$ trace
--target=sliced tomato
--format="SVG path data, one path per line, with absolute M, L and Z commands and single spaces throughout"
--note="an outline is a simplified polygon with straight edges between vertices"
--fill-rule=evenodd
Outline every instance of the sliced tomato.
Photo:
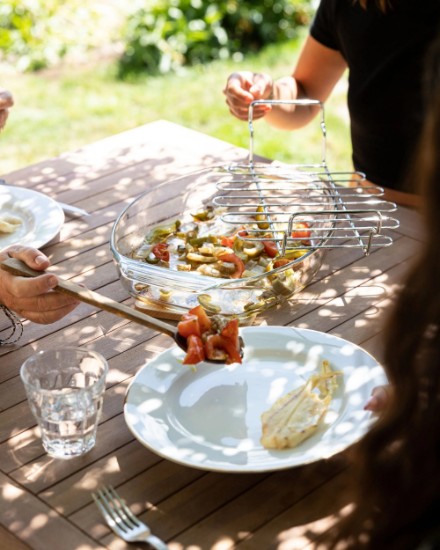
M 235 236 L 222 236 L 221 239 L 221 245 L 225 247 L 232 248 L 233 248 L 234 242 L 236 238 Z
M 155 257 L 162 261 L 169 262 L 170 256 L 170 254 L 168 250 L 168 245 L 165 243 L 157 243 L 157 244 L 153 246 L 152 251 Z
M 191 335 L 195 335 L 201 337 L 201 332 L 198 317 L 195 315 L 187 314 L 183 315 L 181 321 L 178 322 L 177 327 L 179 334 L 185 338 L 187 338 Z
M 309 223 L 305 221 L 301 222 L 297 222 L 294 224 L 294 228 L 291 234 L 292 238 L 294 238 L 300 240 L 304 243 L 306 240 L 307 244 L 310 242 L 311 232 Z
M 237 318 L 234 318 L 229 320 L 221 332 L 221 335 L 234 341 L 238 342 L 238 340 L 239 322 Z
M 203 334 L 211 330 L 212 323 L 204 308 L 200 305 L 199 305 L 189 310 L 187 314 L 184 314 L 183 318 L 187 316 L 193 315 L 197 317 L 200 329 L 200 333 Z
M 202 340 L 199 336 L 195 335 L 190 335 L 187 339 L 188 347 L 187 352 L 183 361 L 183 364 L 187 364 L 192 365 L 196 364 L 205 360 L 205 353 L 204 346 Z
M 263 240 L 262 243 L 264 246 L 265 251 L 268 256 L 272 258 L 276 257 L 278 253 L 278 249 L 276 243 L 273 241 L 267 240 Z
M 226 351 L 231 362 L 237 362 L 241 364 L 242 360 L 240 352 L 239 326 L 239 322 L 237 318 L 235 318 L 228 321 L 228 322 L 221 332 L 221 335 L 223 339 L 222 343 Z
M 282 266 L 286 265 L 292 261 L 291 259 L 285 258 L 281 258 L 274 260 L 273 265 L 274 268 L 282 267 Z
M 236 254 L 230 253 L 226 253 L 218 256 L 219 260 L 224 262 L 233 263 L 235 266 L 235 271 L 229 277 L 235 279 L 240 278 L 245 269 L 245 266 L 243 262 Z
M 227 354 L 228 358 L 226 362 L 228 364 L 237 362 L 238 363 L 242 363 L 242 358 L 240 352 L 239 345 L 239 341 L 236 342 L 228 338 L 223 337 L 222 345 L 225 350 Z

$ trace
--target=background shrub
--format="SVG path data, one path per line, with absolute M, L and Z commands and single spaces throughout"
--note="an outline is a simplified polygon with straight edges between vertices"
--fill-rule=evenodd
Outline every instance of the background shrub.
M 179 69 L 184 66 L 205 63 L 216 59 L 241 58 L 243 54 L 258 51 L 267 44 L 281 42 L 295 37 L 298 27 L 308 24 L 311 16 L 310 0 L 266 0 L 257 3 L 247 0 L 152 0 L 128 17 L 124 38 L 125 50 L 119 62 L 119 75 L 123 77 L 135 72 L 164 73 Z
M 56 65 L 68 55 L 77 56 L 92 49 L 100 47 L 103 37 L 99 4 L 84 4 L 83 0 L 1 0 L 0 5 L 0 56 L 2 61 L 10 64 L 22 72 L 39 70 Z

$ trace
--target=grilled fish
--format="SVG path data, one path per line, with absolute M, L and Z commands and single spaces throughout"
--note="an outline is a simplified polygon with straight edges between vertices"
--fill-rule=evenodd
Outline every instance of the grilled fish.
M 267 449 L 278 449 L 293 448 L 312 435 L 317 429 L 327 413 L 333 394 L 337 386 L 336 378 L 342 372 L 332 370 L 328 361 L 324 360 L 319 373 L 312 375 L 304 385 L 279 398 L 270 409 L 262 413 L 262 431 L 261 444 Z

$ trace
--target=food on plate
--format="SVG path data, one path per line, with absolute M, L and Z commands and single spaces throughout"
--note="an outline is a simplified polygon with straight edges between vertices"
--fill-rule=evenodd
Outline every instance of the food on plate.
M 192 272 L 211 277 L 227 279 L 239 279 L 263 274 L 281 265 L 285 265 L 302 256 L 308 251 L 302 248 L 311 244 L 311 234 L 309 221 L 300 220 L 294 224 L 290 237 L 289 248 L 283 256 L 280 253 L 281 246 L 279 241 L 281 233 L 269 232 L 270 227 L 268 215 L 264 213 L 264 206 L 258 205 L 256 215 L 251 216 L 246 226 L 237 226 L 224 222 L 221 218 L 222 211 L 209 206 L 192 214 L 192 221 L 184 223 L 179 220 L 171 223 L 153 228 L 145 237 L 143 244 L 133 252 L 133 258 L 151 264 L 173 270 Z
M 261 444 L 268 449 L 282 449 L 295 447 L 314 434 L 322 422 L 328 410 L 334 392 L 338 385 L 336 379 L 341 372 L 332 370 L 328 361 L 324 360 L 321 365 L 320 372 L 311 376 L 303 386 L 297 388 L 278 399 L 271 408 L 262 414 L 262 431 Z
M 10 234 L 15 232 L 22 223 L 22 221 L 20 218 L 10 215 L 0 215 L 0 233 Z
M 227 364 L 238 362 L 242 363 L 241 352 L 241 341 L 239 335 L 239 324 L 237 318 L 227 319 L 224 316 L 216 315 L 209 317 L 203 307 L 200 305 L 193 308 L 183 315 L 177 326 L 178 333 L 187 340 L 188 347 L 187 352 L 183 361 L 184 364 L 193 365 L 203 361 L 206 359 L 223 362 Z

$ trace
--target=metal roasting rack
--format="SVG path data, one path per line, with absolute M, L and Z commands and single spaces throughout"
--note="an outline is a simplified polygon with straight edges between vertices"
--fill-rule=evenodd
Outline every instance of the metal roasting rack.
M 230 223 L 245 231 L 247 241 L 271 240 L 275 242 L 280 255 L 284 256 L 294 249 L 310 250 L 332 248 L 360 248 L 366 256 L 374 248 L 390 246 L 394 240 L 385 232 L 399 227 L 399 221 L 389 215 L 397 210 L 397 205 L 383 199 L 384 189 L 366 183 L 365 175 L 357 171 L 333 172 L 328 169 L 326 159 L 326 143 L 327 135 L 323 104 L 316 100 L 259 100 L 251 103 L 248 120 L 250 136 L 248 163 L 230 165 L 217 184 L 218 194 L 214 199 L 214 205 L 223 209 L 222 219 L 226 223 Z M 303 107 L 319 107 L 322 136 L 322 161 L 314 164 L 289 164 L 256 162 L 254 154 L 254 135 L 253 110 L 255 105 L 264 104 L 286 104 Z M 310 232 L 310 239 L 295 235 L 296 223 L 306 221 Z

